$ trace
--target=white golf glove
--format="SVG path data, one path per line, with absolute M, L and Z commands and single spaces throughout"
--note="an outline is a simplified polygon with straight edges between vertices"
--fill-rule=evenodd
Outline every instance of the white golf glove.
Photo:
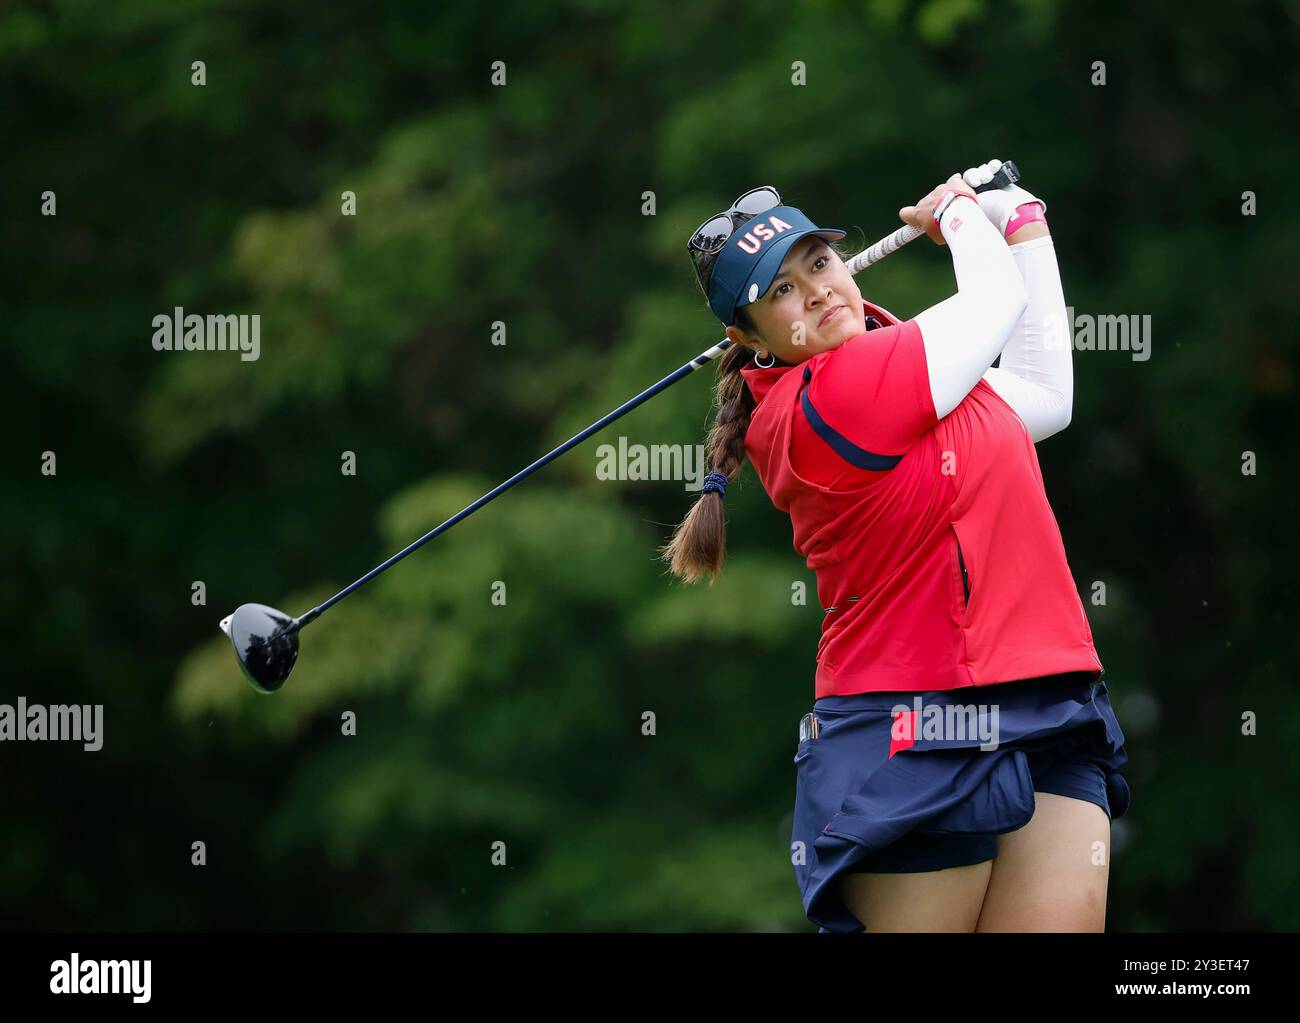
M 999 232 L 1003 234 L 1017 208 L 1027 203 L 1039 203 L 1045 213 L 1047 203 L 1015 184 L 976 193 L 976 201 Z M 973 189 L 988 182 L 1002 166 L 1002 161 L 995 159 L 981 165 L 967 169 L 961 177 Z

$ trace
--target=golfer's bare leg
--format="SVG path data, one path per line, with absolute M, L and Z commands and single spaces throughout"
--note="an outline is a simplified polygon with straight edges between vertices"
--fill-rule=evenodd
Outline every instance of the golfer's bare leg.
M 1104 931 L 1110 850 L 1110 821 L 1105 811 L 1093 802 L 1035 791 L 1036 810 L 1028 825 L 998 837 L 998 848 L 977 928 L 980 932 L 1001 931 L 1036 932 L 1099 932 Z
M 841 891 L 846 906 L 864 925 L 868 933 L 887 932 L 973 932 L 979 919 L 993 861 L 988 860 L 975 864 L 922 873 L 855 873 L 842 876 Z

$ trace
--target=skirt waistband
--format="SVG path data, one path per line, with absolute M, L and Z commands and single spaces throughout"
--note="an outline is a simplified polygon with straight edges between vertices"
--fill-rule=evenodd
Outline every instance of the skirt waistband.
M 869 692 L 842 696 L 828 696 L 817 699 L 813 705 L 814 712 L 849 712 L 861 710 L 889 710 L 901 704 L 911 707 L 918 696 L 924 704 L 944 705 L 991 702 L 1036 697 L 1091 699 L 1100 685 L 1105 692 L 1104 671 L 1096 679 L 1091 672 L 1085 671 L 1044 676 L 1023 680 L 964 687 L 950 690 Z

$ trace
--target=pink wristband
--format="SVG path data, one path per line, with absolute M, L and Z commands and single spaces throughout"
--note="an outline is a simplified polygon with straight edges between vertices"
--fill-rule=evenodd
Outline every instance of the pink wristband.
M 932 218 L 936 224 L 941 223 L 941 217 L 948 207 L 957 197 L 964 196 L 975 201 L 975 194 L 964 188 L 952 187 L 947 190 L 940 198 L 932 212 Z
M 1008 237 L 1021 228 L 1032 223 L 1039 222 L 1046 224 L 1045 214 L 1040 203 L 1036 202 L 1022 204 L 1016 209 L 1008 222 L 1004 232 L 1004 238 Z

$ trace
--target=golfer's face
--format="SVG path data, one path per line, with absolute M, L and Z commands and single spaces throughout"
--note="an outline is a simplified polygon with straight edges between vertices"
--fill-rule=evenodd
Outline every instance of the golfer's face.
M 808 236 L 797 242 L 786 256 L 776 278 L 763 297 L 747 306 L 762 337 L 762 347 L 788 363 L 796 363 L 836 347 L 844 341 L 865 331 L 865 317 L 860 293 L 853 276 L 839 256 L 820 237 Z

